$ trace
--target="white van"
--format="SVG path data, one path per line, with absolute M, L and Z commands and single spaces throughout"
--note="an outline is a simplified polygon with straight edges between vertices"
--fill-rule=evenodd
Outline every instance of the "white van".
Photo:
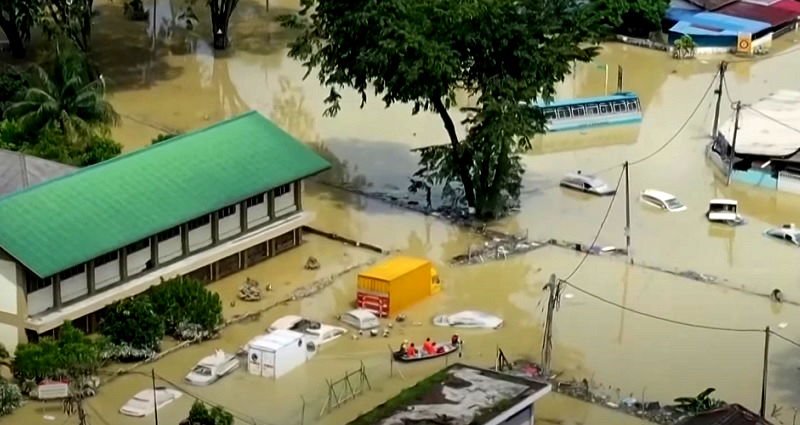
M 380 324 L 378 317 L 371 311 L 363 309 L 355 309 L 344 314 L 339 318 L 342 322 L 351 326 L 358 330 L 368 330 L 378 328 Z
M 277 379 L 304 363 L 317 353 L 317 345 L 308 340 L 308 336 L 301 333 L 289 330 L 280 329 L 265 335 L 259 336 L 250 341 L 246 347 L 248 359 L 248 373 L 273 379 Z
M 652 189 L 647 189 L 640 194 L 640 199 L 643 203 L 671 212 L 678 212 L 687 210 L 687 207 L 674 196 L 668 193 Z

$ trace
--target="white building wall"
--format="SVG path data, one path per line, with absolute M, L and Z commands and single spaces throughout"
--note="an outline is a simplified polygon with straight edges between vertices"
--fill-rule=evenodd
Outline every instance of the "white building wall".
M 241 232 L 240 216 L 239 211 L 239 206 L 237 203 L 235 213 L 225 217 L 219 219 L 218 226 L 218 236 L 220 240 L 225 239 L 229 237 L 237 234 Z
M 210 223 L 203 226 L 190 230 L 188 234 L 189 248 L 190 251 L 194 251 L 200 248 L 210 245 L 212 241 L 211 225 Z
M 53 286 L 49 285 L 36 291 L 32 292 L 27 295 L 27 307 L 28 315 L 34 315 L 40 313 L 53 307 Z
M 103 288 L 119 281 L 120 280 L 119 269 L 119 260 L 117 259 L 95 267 L 94 269 L 95 289 Z
M 280 196 L 276 196 L 274 201 L 275 205 L 275 213 L 277 217 L 287 214 L 296 210 L 296 206 L 294 202 L 294 186 L 290 184 L 290 191 Z
M 9 352 L 13 353 L 16 347 L 19 343 L 19 332 L 18 327 L 4 323 L 0 323 L 0 342 Z
M 178 236 L 162 241 L 158 243 L 158 255 L 159 263 L 163 263 L 178 257 L 182 255 L 181 235 L 179 234 Z
M 140 250 L 132 252 L 127 253 L 127 275 L 132 276 L 137 274 L 145 270 L 146 264 L 151 258 L 151 252 L 149 244 L 148 246 Z
M 800 175 L 792 173 L 784 172 L 780 172 L 778 176 L 777 189 L 781 191 L 792 192 L 790 193 L 800 194 Z
M 269 219 L 269 213 L 268 204 L 265 198 L 265 202 L 252 206 L 247 208 L 247 219 L 248 227 L 253 227 L 261 223 L 267 222 Z
M 83 272 L 60 282 L 61 288 L 61 301 L 66 302 L 80 297 L 88 293 L 87 276 L 86 272 Z
M 17 314 L 17 269 L 16 264 L 12 261 L 0 260 L 0 311 L 12 314 Z

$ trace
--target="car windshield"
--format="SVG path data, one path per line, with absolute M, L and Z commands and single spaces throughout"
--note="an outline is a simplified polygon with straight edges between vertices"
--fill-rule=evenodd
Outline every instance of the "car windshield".
M 672 199 L 668 199 L 665 201 L 667 206 L 671 209 L 675 209 L 683 207 L 684 205 L 679 201 L 675 198 L 670 198 Z
M 204 376 L 211 376 L 212 372 L 212 371 L 209 367 L 201 365 L 197 365 L 192 371 L 193 373 Z

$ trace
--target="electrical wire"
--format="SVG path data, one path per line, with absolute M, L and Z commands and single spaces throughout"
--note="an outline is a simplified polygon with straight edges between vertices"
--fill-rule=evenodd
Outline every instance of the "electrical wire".
M 732 97 L 730 94 L 728 86 L 727 79 L 723 77 L 723 85 L 725 92 L 727 98 L 731 104 L 732 105 L 736 103 L 732 98 Z
M 800 343 L 794 341 L 774 331 L 770 330 L 770 333 L 775 336 L 799 348 L 800 348 Z
M 745 106 L 745 108 L 749 109 L 770 120 L 789 129 L 798 133 L 800 133 L 800 129 L 799 129 L 781 121 L 751 106 Z
M 698 111 L 707 97 L 720 73 L 718 71 L 709 84 L 703 95 L 691 113 L 677 130 L 664 144 L 654 151 L 646 156 L 637 160 L 629 162 L 629 165 L 637 165 L 653 157 L 659 153 L 672 143 L 681 133 L 686 127 Z
M 575 267 L 564 280 L 567 280 L 574 276 L 584 263 L 590 254 L 591 247 L 595 245 L 605 225 L 613 206 L 618 193 L 622 178 L 624 173 L 624 168 L 620 173 L 616 185 L 614 194 L 613 194 L 603 218 L 591 244 Z
M 710 330 L 732 332 L 764 332 L 764 329 L 744 328 L 735 328 L 715 326 L 693 323 L 664 317 L 634 309 L 617 303 L 590 292 L 582 288 L 567 280 L 560 280 L 565 284 L 582 293 L 598 300 L 602 302 L 632 313 L 653 319 L 673 324 L 688 327 Z

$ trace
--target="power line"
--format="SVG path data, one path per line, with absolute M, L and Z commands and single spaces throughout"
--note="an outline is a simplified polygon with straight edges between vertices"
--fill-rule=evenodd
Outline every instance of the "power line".
M 766 118 L 795 132 L 800 133 L 800 129 L 799 129 L 781 121 L 751 106 L 745 106 L 746 108 L 751 110 Z
M 727 98 L 731 104 L 734 104 L 735 102 L 730 94 L 728 86 L 727 79 L 723 77 L 723 85 L 725 92 Z
M 770 330 L 770 333 L 775 336 L 799 348 L 800 348 L 800 343 L 794 341 L 774 331 Z
M 562 280 L 563 283 L 582 293 L 605 303 L 616 307 L 645 317 L 687 327 L 697 328 L 709 330 L 733 332 L 764 332 L 764 329 L 744 328 L 735 328 L 706 325 L 672 319 L 630 308 L 612 301 L 590 292 L 566 280 Z
M 604 227 L 612 209 L 613 205 L 618 193 L 621 181 L 625 170 L 621 171 L 617 181 L 614 194 L 613 194 L 603 218 L 590 246 L 585 252 L 581 259 L 572 271 L 568 275 L 565 280 L 570 279 L 581 267 L 590 254 L 591 249 L 597 241 Z
M 662 151 L 674 141 L 686 127 L 700 108 L 711 90 L 715 81 L 719 76 L 719 72 L 717 72 L 709 84 L 703 95 L 691 113 L 673 135 L 660 147 L 648 155 L 635 161 L 631 161 L 629 165 L 636 165 L 645 161 L 653 157 Z

